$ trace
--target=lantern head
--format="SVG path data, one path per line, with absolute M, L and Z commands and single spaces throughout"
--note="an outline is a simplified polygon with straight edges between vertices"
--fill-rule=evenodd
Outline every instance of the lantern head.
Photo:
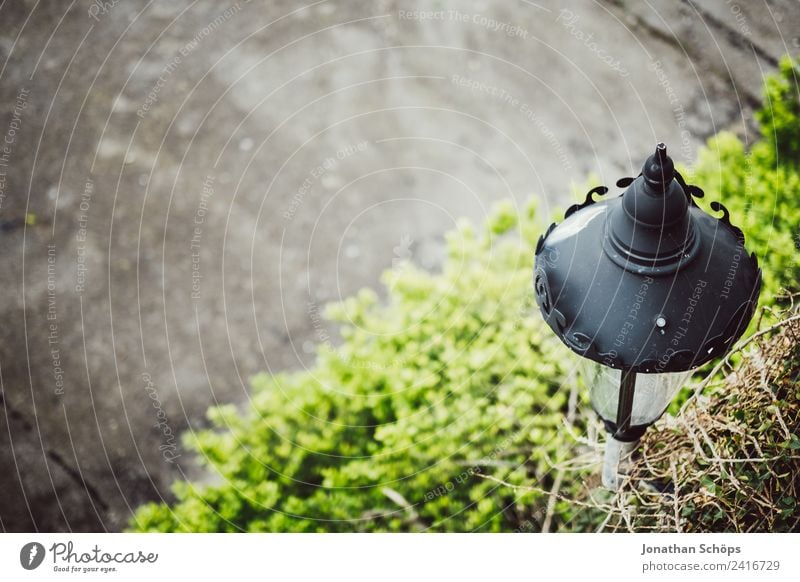
M 700 188 L 686 184 L 667 154 L 666 145 L 659 143 L 638 177 L 619 180 L 616 185 L 624 190 L 619 197 L 597 202 L 593 196 L 607 194 L 607 187 L 591 189 L 583 203 L 570 206 L 562 223 L 551 225 L 537 243 L 534 271 L 535 296 L 544 319 L 565 345 L 590 362 L 587 379 L 592 389 L 592 404 L 616 440 L 633 442 L 659 417 L 693 369 L 727 352 L 744 332 L 754 312 L 761 286 L 761 274 L 755 255 L 746 253 L 742 231 L 730 223 L 728 210 L 718 202 L 711 202 L 711 209 L 722 214 L 717 218 L 698 208 L 694 199 L 704 196 Z

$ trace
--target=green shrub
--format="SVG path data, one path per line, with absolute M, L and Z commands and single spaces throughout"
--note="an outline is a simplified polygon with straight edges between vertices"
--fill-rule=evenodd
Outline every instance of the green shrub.
M 381 301 L 369 289 L 327 311 L 341 326 L 342 347 L 321 346 L 312 371 L 258 376 L 246 411 L 227 405 L 208 411 L 214 427 L 187 440 L 202 462 L 218 476 L 212 486 L 180 481 L 174 485 L 175 504 L 146 504 L 135 513 L 130 526 L 139 531 L 499 531 L 554 529 L 591 529 L 603 516 L 569 502 L 570 496 L 597 482 L 593 466 L 564 472 L 553 467 L 588 451 L 579 439 L 594 421 L 584 401 L 576 413 L 569 401 L 577 382 L 572 374 L 576 360 L 543 323 L 532 299 L 531 266 L 535 240 L 545 225 L 536 222 L 533 204 L 520 210 L 506 202 L 497 208 L 481 235 L 465 224 L 448 236 L 446 260 L 442 274 L 425 273 L 409 264 L 386 273 L 387 300 Z M 750 151 L 732 134 L 721 134 L 710 140 L 689 180 L 705 188 L 705 201 L 722 200 L 747 236 L 747 247 L 758 255 L 765 273 L 762 304 L 773 305 L 784 287 L 795 288 L 800 268 L 794 247 L 800 221 L 800 176 L 795 165 L 776 155 L 774 144 L 793 152 L 800 129 L 795 92 L 782 81 L 768 80 L 766 86 L 771 105 L 758 114 L 766 133 L 778 137 L 755 144 Z M 559 502 L 548 505 L 548 492 L 558 483 Z M 783 64 L 782 79 L 796 69 Z M 564 427 L 565 413 L 570 415 L 569 431 Z
M 792 164 L 797 165 L 800 161 L 800 127 L 797 122 L 800 117 L 800 69 L 797 62 L 786 55 L 779 63 L 779 74 L 766 77 L 764 85 L 764 107 L 756 113 L 756 117 L 761 127 L 763 138 L 776 155 L 776 160 L 783 164 Z
M 531 518 L 533 494 L 519 497 L 478 474 L 495 474 L 512 483 L 552 483 L 549 460 L 560 461 L 565 451 L 558 430 L 567 405 L 565 351 L 540 322 L 531 294 L 531 238 L 500 236 L 517 225 L 518 211 L 507 203 L 498 208 L 481 237 L 467 224 L 448 236 L 446 265 L 442 274 L 428 274 L 408 264 L 387 273 L 388 300 L 382 304 L 369 289 L 327 311 L 330 317 L 342 323 L 342 348 L 322 347 L 313 371 L 257 377 L 249 410 L 242 415 L 231 406 L 212 409 L 209 416 L 218 430 L 203 431 L 193 443 L 201 460 L 221 476 L 222 484 L 206 487 L 180 482 L 174 489 L 180 502 L 173 506 L 150 504 L 139 511 L 133 526 L 144 531 L 398 531 L 428 528 L 444 531 L 513 529 Z M 524 221 L 531 221 L 533 209 L 525 210 Z M 539 230 L 522 225 L 531 237 Z

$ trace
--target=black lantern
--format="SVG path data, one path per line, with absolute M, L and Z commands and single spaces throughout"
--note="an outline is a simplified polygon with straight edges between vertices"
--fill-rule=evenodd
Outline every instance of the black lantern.
M 728 210 L 718 202 L 711 202 L 711 209 L 722 214 L 718 219 L 698 208 L 693 199 L 704 196 L 700 187 L 687 185 L 675 168 L 664 144 L 659 143 L 638 177 L 618 180 L 617 187 L 626 189 L 619 197 L 599 202 L 592 196 L 607 194 L 606 186 L 592 189 L 583 203 L 569 207 L 561 224 L 552 224 L 537 243 L 534 273 L 536 299 L 545 320 L 561 340 L 572 350 L 586 359 L 585 371 L 593 406 L 608 430 L 603 483 L 614 490 L 617 486 L 617 467 L 621 456 L 632 450 L 649 425 L 659 418 L 693 369 L 727 352 L 745 330 L 754 312 L 761 286 L 761 274 L 755 255 L 747 255 L 742 231 L 730 223 Z

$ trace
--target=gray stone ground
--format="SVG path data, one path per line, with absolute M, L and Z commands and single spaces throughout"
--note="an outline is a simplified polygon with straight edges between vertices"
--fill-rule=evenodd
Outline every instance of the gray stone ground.
M 405 256 L 431 270 L 440 266 L 443 234 L 462 216 L 479 222 L 496 199 L 538 197 L 545 213 L 574 199 L 571 187 L 593 172 L 606 184 L 634 172 L 658 139 L 667 141 L 675 158 L 690 165 L 702 140 L 723 128 L 751 137 L 761 78 L 784 52 L 797 51 L 800 17 L 797 2 L 661 2 L 553 3 L 510 2 L 316 2 L 175 1 L 0 2 L 0 209 L 0 270 L 2 277 L 0 348 L 3 412 L 0 416 L 0 525 L 3 530 L 118 530 L 141 502 L 169 496 L 169 484 L 178 476 L 198 472 L 173 435 L 205 425 L 204 411 L 213 402 L 246 402 L 249 377 L 260 371 L 308 367 L 325 332 L 315 322 L 318 307 L 367 286 L 379 288 L 379 273 Z M 422 19 L 416 10 L 441 10 Z

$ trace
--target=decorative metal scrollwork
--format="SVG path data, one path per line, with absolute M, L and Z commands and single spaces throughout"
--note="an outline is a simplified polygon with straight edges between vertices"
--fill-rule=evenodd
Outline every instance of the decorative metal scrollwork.
M 712 201 L 710 206 L 714 211 L 723 213 L 723 216 L 718 219 L 731 229 L 739 243 L 743 246 L 745 243 L 745 238 L 742 230 L 731 223 L 730 218 L 730 214 L 727 208 L 723 204 L 718 201 Z
M 562 333 L 566 325 L 566 319 L 562 312 L 556 308 L 552 302 L 547 274 L 543 269 L 539 268 L 535 270 L 534 281 L 534 285 L 537 302 L 541 309 L 545 320 L 553 329 Z
M 542 269 L 536 269 L 534 277 L 534 285 L 537 301 L 543 312 L 546 316 L 552 309 L 552 305 L 550 300 L 549 287 L 546 272 Z
M 684 191 L 690 204 L 693 206 L 698 207 L 694 199 L 695 198 L 703 198 L 705 195 L 704 191 L 699 187 L 695 185 L 687 184 L 682 175 L 675 169 L 675 178 Z
M 581 332 L 573 332 L 565 334 L 564 339 L 575 351 L 584 352 L 590 347 L 592 340 L 589 336 Z
M 624 365 L 619 354 L 619 353 L 613 350 L 609 352 L 599 352 L 595 341 L 591 339 L 586 347 L 582 352 L 582 355 L 593 360 L 593 361 L 602 362 L 603 365 L 614 368 L 620 368 Z M 582 337 L 589 337 L 585 334 L 580 334 Z
M 755 306 L 752 301 L 747 301 L 740 305 L 722 333 L 712 338 L 705 342 L 700 351 L 700 357 L 705 359 L 726 352 L 737 337 L 738 338 L 744 331 L 743 327 L 749 323 L 752 312 Z
M 604 186 L 597 186 L 589 191 L 586 196 L 584 202 L 570 206 L 565 213 L 564 218 L 566 219 L 574 213 L 581 209 L 591 205 L 597 202 L 592 196 L 596 194 L 600 196 L 604 195 L 608 192 L 608 188 Z
M 557 223 L 553 222 L 547 229 L 544 234 L 540 235 L 536 246 L 535 255 L 539 255 L 543 247 L 545 240 L 550 233 L 557 227 Z

